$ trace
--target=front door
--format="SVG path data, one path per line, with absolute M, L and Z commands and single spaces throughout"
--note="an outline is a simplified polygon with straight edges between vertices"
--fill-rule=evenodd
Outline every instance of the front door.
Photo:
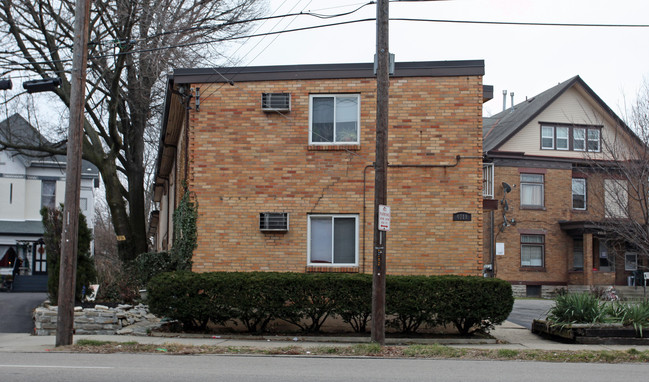
M 33 275 L 42 275 L 47 274 L 47 261 L 45 248 L 44 244 L 34 243 L 33 248 Z

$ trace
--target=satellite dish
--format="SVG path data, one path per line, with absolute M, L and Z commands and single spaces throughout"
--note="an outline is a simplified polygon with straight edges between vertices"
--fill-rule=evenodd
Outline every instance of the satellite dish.
M 502 186 L 504 190 L 505 195 L 506 194 L 510 192 L 511 192 L 512 188 L 508 183 L 504 182 L 502 182 Z

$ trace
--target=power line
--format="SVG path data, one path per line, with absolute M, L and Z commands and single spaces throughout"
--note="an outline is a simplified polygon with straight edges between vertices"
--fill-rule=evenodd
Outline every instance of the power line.
M 390 21 L 405 21 L 420 22 L 443 23 L 468 24 L 500 25 L 527 26 L 540 26 L 563 27 L 593 27 L 616 28 L 649 28 L 649 24 L 611 24 L 589 23 L 559 23 L 537 22 L 520 22 L 498 21 L 461 20 L 437 19 L 402 18 L 391 18 Z
M 234 36 L 167 46 L 134 50 L 122 52 L 92 56 L 91 58 L 96 59 L 115 57 L 128 54 L 143 53 L 201 45 L 259 37 L 310 30 L 368 22 L 374 22 L 376 18 L 359 19 L 290 29 L 286 29 L 281 31 L 273 31 L 241 36 Z M 529 26 L 556 27 L 575 27 L 598 28 L 649 28 L 649 24 L 611 24 L 589 23 L 562 23 L 528 22 L 490 21 L 470 20 L 430 19 L 410 18 L 391 18 L 390 21 L 422 22 L 433 23 L 468 24 L 495 25 Z M 18 65 L 50 64 L 55 62 L 66 63 L 71 62 L 71 58 L 62 60 L 40 61 L 25 63 L 14 62 L 11 64 Z M 11 67 L 0 65 L 0 67 Z M 230 24 L 221 24 L 221 26 L 226 25 Z M 285 16 L 276 16 L 279 17 L 287 17 Z M 171 33 L 179 33 L 175 31 Z

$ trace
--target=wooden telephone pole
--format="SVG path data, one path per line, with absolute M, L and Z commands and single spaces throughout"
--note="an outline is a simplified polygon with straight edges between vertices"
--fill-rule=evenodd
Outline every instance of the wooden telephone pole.
M 387 157 L 388 135 L 389 62 L 389 35 L 388 31 L 389 11 L 389 0 L 379 0 L 377 4 L 377 88 L 377 105 L 375 171 L 374 236 L 372 300 L 372 310 L 371 341 L 385 345 L 385 298 L 386 292 L 385 288 L 386 282 L 386 232 L 379 229 L 379 205 L 387 205 L 387 174 L 388 162 Z
M 89 20 L 90 0 L 80 0 L 76 2 L 73 49 L 73 65 L 71 73 L 71 91 L 69 113 L 69 122 L 66 167 L 66 182 L 61 246 L 56 339 L 56 346 L 72 345 L 73 336 L 75 291 L 78 242 L 79 204 L 82 158 L 82 147 L 84 120 L 86 74 L 87 62 L 87 43 L 89 32 Z

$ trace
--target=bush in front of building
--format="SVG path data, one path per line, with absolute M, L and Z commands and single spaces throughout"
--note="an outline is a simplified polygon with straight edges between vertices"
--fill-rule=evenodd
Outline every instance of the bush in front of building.
M 385 324 L 396 329 L 403 333 L 415 333 L 421 325 L 429 323 L 436 327 L 435 318 L 437 314 L 437 309 L 438 303 L 441 297 L 441 292 L 437 286 L 438 277 L 418 276 L 395 276 L 386 277 L 386 313 L 389 318 Z
M 460 334 L 467 335 L 475 331 L 488 332 L 494 325 L 499 324 L 506 320 L 512 310 L 514 301 L 511 285 L 506 281 L 494 278 L 488 278 L 472 276 L 438 276 L 435 282 L 435 289 L 439 296 L 436 302 L 436 312 L 435 323 L 455 325 Z
M 209 321 L 222 324 L 227 322 L 242 323 L 249 332 L 266 332 L 272 320 L 281 320 L 293 324 L 303 332 L 314 333 L 319 331 L 328 318 L 338 316 L 357 332 L 364 332 L 371 317 L 372 276 L 363 274 L 320 273 L 316 274 L 260 272 L 217 272 L 211 273 L 171 272 L 154 276 L 148 284 L 148 300 L 151 313 L 180 321 L 186 329 L 205 329 Z M 388 324 L 405 333 L 415 333 L 424 323 L 432 326 L 453 324 L 461 334 L 469 334 L 478 330 L 486 331 L 505 320 L 511 311 L 513 304 L 511 286 L 506 281 L 476 277 L 452 276 L 388 276 L 386 280 L 386 312 L 388 316 Z

